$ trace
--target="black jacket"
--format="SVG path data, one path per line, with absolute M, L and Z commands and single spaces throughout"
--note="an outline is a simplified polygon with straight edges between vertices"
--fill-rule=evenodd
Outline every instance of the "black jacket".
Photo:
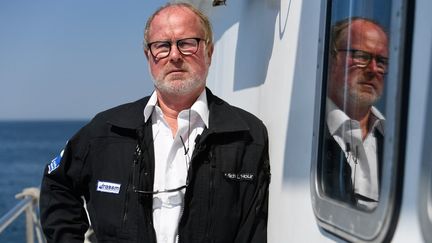
M 331 135 L 326 125 L 324 133 L 322 157 L 320 167 L 321 184 L 323 192 L 328 196 L 334 199 L 354 205 L 357 205 L 357 201 L 361 195 L 355 195 L 351 175 L 352 173 L 351 168 L 347 160 L 344 152 L 339 145 Z M 375 130 L 375 135 L 377 139 L 378 169 L 378 174 L 379 184 L 380 184 L 382 172 L 383 144 L 384 136 L 379 132 Z
M 79 131 L 68 143 L 58 167 L 49 173 L 47 167 L 42 181 L 40 205 L 42 227 L 49 242 L 81 242 L 88 227 L 87 215 L 83 207 L 83 197 L 87 203 L 87 208 L 98 242 L 156 242 L 154 229 L 152 223 L 152 196 L 134 192 L 134 187 L 145 190 L 153 190 L 154 168 L 154 157 L 151 122 L 144 123 L 143 111 L 149 96 L 133 103 L 123 105 L 98 114 L 93 120 Z M 268 189 L 270 178 L 267 131 L 262 122 L 252 115 L 223 101 L 207 90 L 209 110 L 209 126 L 197 139 L 188 174 L 189 185 L 186 190 L 184 209 L 179 226 L 179 240 L 184 243 L 205 242 L 263 243 L 267 241 L 267 221 Z M 101 182 L 113 182 L 116 186 L 107 189 L 110 193 L 100 191 Z M 141 155 L 135 153 L 138 144 L 141 149 Z

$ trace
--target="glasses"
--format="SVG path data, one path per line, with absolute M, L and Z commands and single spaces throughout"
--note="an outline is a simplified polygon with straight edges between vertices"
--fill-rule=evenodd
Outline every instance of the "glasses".
M 170 54 L 173 43 L 172 41 L 156 41 L 148 44 L 147 46 L 150 51 L 152 55 L 155 59 L 161 59 L 166 58 Z M 187 56 L 195 54 L 198 51 L 199 47 L 199 42 L 203 40 L 204 39 L 198 38 L 187 38 L 183 39 L 180 39 L 174 42 L 175 43 L 177 48 L 181 54 Z
M 146 190 L 139 189 L 139 185 L 138 184 L 140 180 L 136 178 L 139 178 L 139 170 L 137 165 L 140 160 L 142 153 L 141 149 L 139 145 L 137 145 L 136 148 L 134 156 L 133 167 L 132 171 L 133 171 L 132 177 L 132 181 L 133 191 L 136 193 L 151 195 L 163 193 L 169 193 L 179 191 L 188 187 L 189 185 L 189 178 L 187 175 L 186 184 L 175 188 L 169 189 L 158 190 L 154 191 Z M 185 156 L 186 154 L 188 159 L 188 153 L 187 155 L 186 147 L 184 147 L 185 149 Z M 187 160 L 186 158 L 186 167 L 187 165 Z
M 375 59 L 377 70 L 380 74 L 386 74 L 388 70 L 388 58 L 379 55 L 375 55 L 371 53 L 365 51 L 354 49 L 339 49 L 336 51 L 349 52 L 351 55 L 351 57 L 353 61 L 354 65 L 360 68 L 364 68 L 368 66 L 373 58 L 374 59 Z

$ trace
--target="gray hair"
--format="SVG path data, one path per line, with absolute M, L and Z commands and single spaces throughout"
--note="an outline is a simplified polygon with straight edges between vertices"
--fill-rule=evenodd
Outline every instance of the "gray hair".
M 151 23 L 157 14 L 158 14 L 163 10 L 172 7 L 182 7 L 186 8 L 190 10 L 198 16 L 202 25 L 203 31 L 204 29 L 204 34 L 205 42 L 210 45 L 214 44 L 213 43 L 213 36 L 211 24 L 207 16 L 195 7 L 193 5 L 186 3 L 167 3 L 167 4 L 161 7 L 150 16 L 147 21 L 146 24 L 144 32 L 144 39 L 143 44 L 145 49 L 147 49 L 147 44 L 149 40 L 149 32 Z

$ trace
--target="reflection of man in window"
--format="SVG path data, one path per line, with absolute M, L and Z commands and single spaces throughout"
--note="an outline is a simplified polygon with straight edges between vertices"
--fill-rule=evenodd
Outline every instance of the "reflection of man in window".
M 333 26 L 331 40 L 331 55 L 329 65 L 328 94 L 326 113 L 326 121 L 327 125 L 325 145 L 327 154 L 324 158 L 323 168 L 324 191 L 329 195 L 337 199 L 349 202 L 364 208 L 373 209 L 377 204 L 379 197 L 379 189 L 381 168 L 384 116 L 373 106 L 382 95 L 384 84 L 384 76 L 387 71 L 388 63 L 388 38 L 383 28 L 373 21 L 362 18 L 352 18 L 340 21 Z

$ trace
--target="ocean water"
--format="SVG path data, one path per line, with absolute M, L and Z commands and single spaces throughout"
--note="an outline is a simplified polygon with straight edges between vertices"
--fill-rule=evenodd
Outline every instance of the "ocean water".
M 18 201 L 14 196 L 27 187 L 39 187 L 45 166 L 60 153 L 69 138 L 81 128 L 88 121 L 0 121 L 0 217 L 16 205 Z M 0 243 L 25 243 L 25 224 L 24 220 L 25 216 L 22 215 L 0 235 Z

